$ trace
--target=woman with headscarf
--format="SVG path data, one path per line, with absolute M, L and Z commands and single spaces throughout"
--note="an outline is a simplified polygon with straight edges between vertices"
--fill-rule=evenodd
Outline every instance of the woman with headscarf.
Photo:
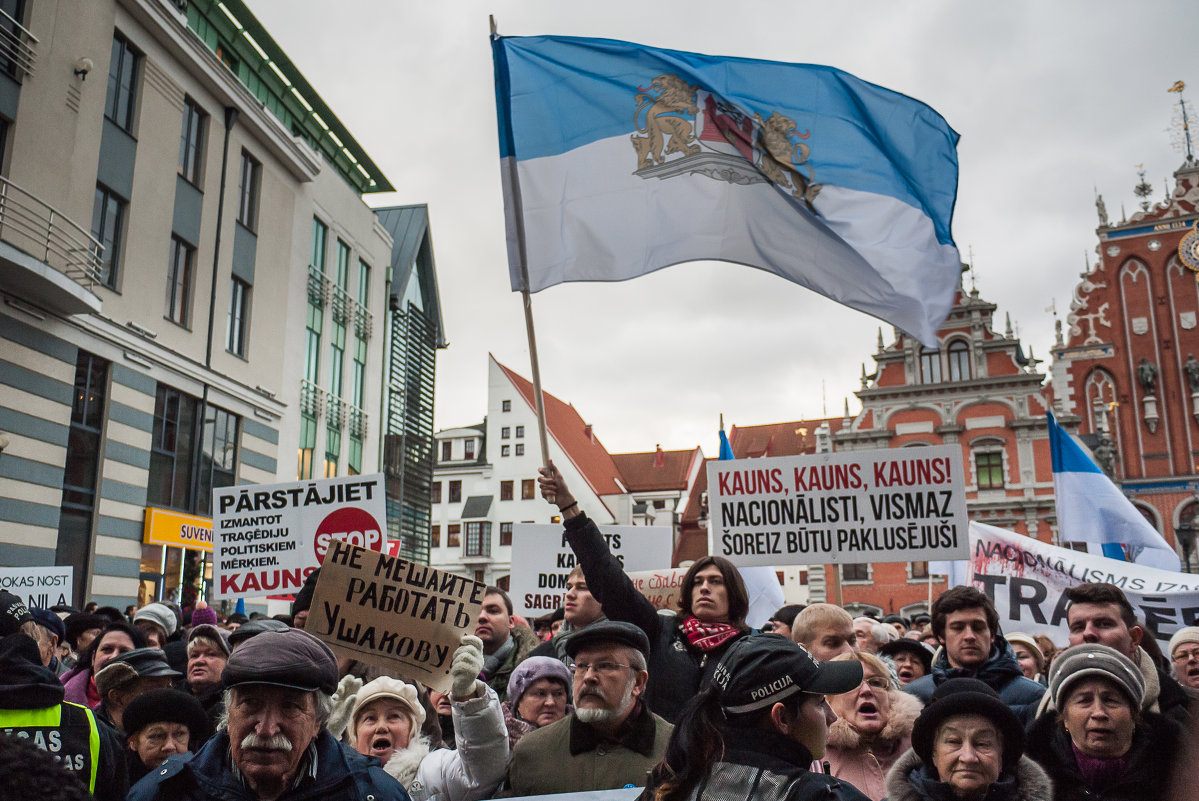
M 427 714 L 415 686 L 384 675 L 362 686 L 355 696 L 345 739 L 361 754 L 377 757 L 384 764 L 384 770 L 404 785 L 413 801 L 475 801 L 490 797 L 503 778 L 509 757 L 508 738 L 497 693 L 477 677 L 483 665 L 482 641 L 468 634 L 454 654 L 450 669 L 453 685 L 450 695 L 457 749 L 433 749 L 427 736 L 421 733 Z
M 1029 635 L 1021 632 L 1005 633 L 1005 638 L 1011 646 L 1024 677 L 1045 685 L 1046 681 L 1045 677 L 1046 659 L 1035 639 Z
M 885 782 L 887 773 L 896 760 L 910 748 L 912 727 L 923 705 L 916 697 L 901 691 L 891 671 L 880 658 L 872 654 L 858 652 L 835 657 L 833 661 L 859 661 L 863 666 L 863 681 L 850 692 L 828 697 L 829 703 L 837 719 L 830 727 L 825 755 L 831 774 L 852 784 L 874 801 L 879 801 L 886 796 Z
M 641 629 L 650 641 L 649 678 L 644 696 L 651 711 L 673 723 L 684 705 L 711 681 L 715 666 L 730 644 L 751 631 L 745 621 L 749 606 L 748 593 L 738 570 L 728 560 L 717 556 L 704 556 L 691 565 L 680 584 L 679 615 L 664 615 L 634 586 L 593 521 L 583 513 L 552 461 L 547 468 L 539 468 L 541 493 L 557 505 L 564 521 L 565 535 L 579 563 L 592 595 L 600 602 L 607 619 L 630 623 Z
M 531 656 L 518 664 L 509 678 L 506 699 L 502 704 L 508 733 L 510 750 L 528 732 L 564 718 L 570 705 L 573 680 L 569 671 L 561 661 L 553 657 L 543 656 Z
M 76 667 L 59 677 L 65 689 L 64 700 L 94 709 L 100 705 L 102 699 L 94 681 L 94 676 L 107 662 L 123 653 L 146 647 L 147 642 L 142 632 L 130 624 L 120 622 L 107 625 L 99 636 L 95 638 L 85 652 L 81 654 Z
M 974 678 L 954 678 L 940 684 L 912 728 L 912 748 L 895 763 L 887 777 L 887 801 L 1054 801 L 1053 787 L 1044 771 L 1024 754 L 1024 731 L 1017 717 L 988 685 Z
M 1165 716 L 1142 710 L 1145 688 L 1144 677 L 1134 663 L 1117 650 L 1089 642 L 1062 651 L 1050 668 L 1049 689 L 1057 712 L 1044 715 L 1030 727 L 1028 743 L 1028 754 L 1042 765 L 1055 783 L 1058 801 L 1085 799 L 1092 801 L 1163 801 L 1173 797 L 1166 791 L 1171 774 L 1185 752 L 1183 746 L 1187 739 L 1180 725 Z

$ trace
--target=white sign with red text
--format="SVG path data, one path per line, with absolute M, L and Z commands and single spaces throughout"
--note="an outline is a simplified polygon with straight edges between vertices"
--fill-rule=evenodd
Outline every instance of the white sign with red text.
M 386 506 L 383 474 L 375 474 L 268 485 L 246 485 L 213 490 L 213 578 L 215 599 L 251 598 L 299 591 L 306 579 L 322 562 L 333 539 L 376 551 L 386 550 Z
M 513 528 L 510 591 L 515 613 L 531 619 L 553 611 L 564 604 L 567 578 L 577 562 L 561 525 L 515 524 Z M 651 570 L 670 564 L 673 544 L 671 527 L 617 526 L 598 526 L 611 553 L 620 561 L 626 572 Z
M 964 559 L 970 550 L 961 445 L 924 447 L 717 461 L 708 464 L 709 553 L 730 559 L 737 566 L 774 566 L 796 564 L 837 564 Z

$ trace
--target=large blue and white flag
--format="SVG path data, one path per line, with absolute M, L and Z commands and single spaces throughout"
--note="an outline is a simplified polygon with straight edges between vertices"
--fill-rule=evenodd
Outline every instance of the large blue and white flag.
M 1126 546 L 1133 554 L 1133 563 L 1176 572 L 1181 570 L 1181 562 L 1176 552 L 1084 451 L 1057 423 L 1052 413 L 1047 413 L 1053 472 L 1059 540 L 1063 542 L 1082 542 Z
M 957 186 L 956 134 L 936 111 L 921 102 L 828 67 L 709 56 L 609 40 L 562 37 L 492 37 L 512 290 L 537 291 L 566 281 L 620 281 L 690 260 L 723 260 L 765 269 L 902 328 L 931 347 L 950 308 L 962 265 L 950 231 Z

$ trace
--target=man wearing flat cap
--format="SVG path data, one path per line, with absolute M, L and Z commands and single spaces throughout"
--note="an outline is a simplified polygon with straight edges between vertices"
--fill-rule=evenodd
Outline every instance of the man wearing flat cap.
M 410 801 L 403 787 L 383 771 L 377 760 L 361 755 L 339 742 L 325 729 L 338 681 L 337 661 L 326 645 L 299 629 L 263 632 L 244 643 L 229 656 L 221 677 L 226 688 L 226 715 L 217 733 L 195 754 L 174 755 L 136 784 L 129 794 L 128 801 L 360 801 Z
M 526 734 L 516 745 L 509 768 L 506 794 L 513 796 L 536 795 L 645 786 L 649 770 L 662 758 L 673 728 L 667 721 L 651 712 L 642 700 L 648 676 L 647 661 L 650 645 L 642 629 L 626 622 L 604 621 L 589 625 L 570 638 L 566 647 L 573 679 L 574 712 L 558 721 Z

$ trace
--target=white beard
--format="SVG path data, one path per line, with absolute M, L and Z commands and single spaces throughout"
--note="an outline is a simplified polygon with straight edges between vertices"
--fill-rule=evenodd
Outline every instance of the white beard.
M 623 696 L 615 709 L 590 708 L 576 706 L 575 711 L 576 718 L 586 724 L 607 724 L 626 715 L 632 707 L 634 702 L 633 695 L 634 684 L 630 682 L 626 686 Z

